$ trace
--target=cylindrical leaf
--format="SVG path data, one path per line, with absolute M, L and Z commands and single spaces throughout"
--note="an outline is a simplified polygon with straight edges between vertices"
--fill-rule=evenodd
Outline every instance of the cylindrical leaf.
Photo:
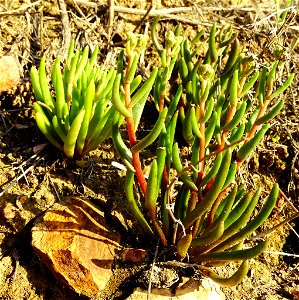
M 142 150 L 147 147 L 154 142 L 159 135 L 164 125 L 165 120 L 167 113 L 167 108 L 164 108 L 160 114 L 158 119 L 154 126 L 148 135 L 141 140 L 131 148 L 131 151 L 134 153 L 140 152 Z
M 248 260 L 244 260 L 246 261 L 243 261 L 238 269 L 231 277 L 227 278 L 222 277 L 216 274 L 216 273 L 205 267 L 199 267 L 202 268 L 205 272 L 205 274 L 215 282 L 221 286 L 226 287 L 231 287 L 236 285 L 240 283 L 246 275 L 248 272 L 249 267 Z
M 293 74 L 295 73 L 291 74 L 288 78 L 283 84 L 283 85 L 271 94 L 270 99 L 271 100 L 275 98 L 285 91 L 290 85 L 292 82 L 294 78 L 295 74 Z
M 279 189 L 278 184 L 275 184 L 272 189 L 265 203 L 260 211 L 245 227 L 235 234 L 218 246 L 217 245 L 217 249 L 226 249 L 236 244 L 241 240 L 247 237 L 255 230 L 264 223 L 264 221 L 268 218 L 272 211 L 276 203 L 277 198 L 279 193 Z
M 230 122 L 223 126 L 222 130 L 229 131 L 230 131 L 236 127 L 240 122 L 244 116 L 246 111 L 247 103 L 244 101 L 239 108 L 238 108 L 236 113 L 233 117 Z
M 213 165 L 209 171 L 203 176 L 200 186 L 201 187 L 205 185 L 211 181 L 216 175 L 220 167 L 222 160 L 222 153 L 220 153 L 216 158 Z
M 93 105 L 95 94 L 95 87 L 94 80 L 92 79 L 89 84 L 85 94 L 84 105 L 85 114 L 82 122 L 79 134 L 77 140 L 77 148 L 80 154 L 83 150 L 85 145 L 87 133 L 88 133 L 88 128 L 90 123 L 92 110 L 93 109 Z
M 156 209 L 156 204 L 158 195 L 159 187 L 157 179 L 158 181 L 158 168 L 157 161 L 154 159 L 151 164 L 150 172 L 149 175 L 147 183 L 147 188 L 145 198 L 145 207 L 150 211 L 155 211 Z
M 243 260 L 250 259 L 255 257 L 264 251 L 265 251 L 268 245 L 268 241 L 261 241 L 255 246 L 254 247 L 243 250 L 238 250 L 227 252 L 228 251 L 215 252 L 199 255 L 196 260 L 199 262 L 207 261 L 211 262 L 215 261 L 219 262 L 223 261 L 223 262 Z
M 183 259 L 186 257 L 188 250 L 192 241 L 192 234 L 187 234 L 180 239 L 177 244 L 177 255 L 178 259 L 182 260 Z
M 248 156 L 255 148 L 259 143 L 270 126 L 269 124 L 264 124 L 261 129 L 257 132 L 255 136 L 241 147 L 237 153 L 237 161 L 240 162 L 244 161 Z
M 255 124 L 260 125 L 265 123 L 269 121 L 275 117 L 280 111 L 283 108 L 284 104 L 283 100 L 281 100 L 267 113 L 263 116 L 256 120 Z
M 187 216 L 185 221 L 184 222 L 185 227 L 187 228 L 191 226 L 195 220 L 199 218 L 211 207 L 221 191 L 229 170 L 230 165 L 231 161 L 231 156 L 232 154 L 230 149 L 227 149 L 223 157 L 221 165 L 219 169 L 219 171 L 216 176 L 214 182 L 202 201 L 197 204 L 194 210 L 190 212 Z
M 47 118 L 45 114 L 43 114 L 38 111 L 37 111 L 35 116 L 36 122 L 38 127 L 41 131 L 46 137 L 49 141 L 52 144 L 58 149 L 61 151 L 62 151 L 62 147 L 57 139 L 54 134 L 54 130 L 50 122 Z
M 179 150 L 178 145 L 176 142 L 173 146 L 172 151 L 172 159 L 174 167 L 178 173 L 181 173 L 183 169 L 182 163 L 181 163 Z M 196 185 L 195 184 L 192 180 L 190 176 L 186 173 L 180 175 L 180 179 L 191 189 L 195 191 L 197 191 L 198 190 Z
M 30 73 L 31 81 L 32 85 L 34 94 L 37 100 L 44 102 L 42 93 L 39 80 L 39 75 L 37 70 L 35 66 L 34 66 L 30 69 Z
M 224 229 L 224 221 L 220 221 L 215 224 L 212 224 L 209 229 L 210 230 L 205 231 L 202 235 L 192 241 L 191 246 L 194 250 L 194 248 L 204 246 L 213 242 L 220 238 L 222 236 Z
M 130 111 L 127 109 L 125 105 L 121 99 L 120 94 L 120 88 L 121 74 L 118 74 L 116 77 L 113 88 L 112 101 L 113 104 L 119 113 L 128 118 L 132 116 Z
M 63 148 L 64 152 L 68 158 L 73 158 L 75 152 L 75 148 L 77 139 L 81 126 L 85 114 L 85 110 L 82 110 L 77 116 L 73 122 L 65 140 L 65 141 Z
M 133 216 L 142 227 L 145 231 L 145 232 L 151 236 L 155 236 L 152 230 L 138 206 L 134 196 L 134 172 L 130 171 L 128 171 L 125 178 L 125 192 L 128 205 L 129 209 L 130 209 Z
M 48 83 L 45 66 L 45 57 L 43 56 L 40 62 L 39 71 L 39 79 L 41 91 L 43 96 L 43 100 L 46 105 L 52 109 L 55 107 L 54 102 L 51 95 L 50 89 Z

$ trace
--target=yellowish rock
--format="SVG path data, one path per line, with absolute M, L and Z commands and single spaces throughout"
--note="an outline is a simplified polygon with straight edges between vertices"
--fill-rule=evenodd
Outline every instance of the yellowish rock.
M 16 88 L 20 81 L 20 75 L 19 68 L 15 60 L 12 56 L 4 56 L 0 58 L 0 94 L 3 92 L 7 92 Z
M 225 300 L 225 295 L 220 289 L 219 285 L 215 284 L 212 280 L 205 278 L 201 279 L 203 280 L 186 279 L 185 283 L 177 287 L 173 296 L 170 289 L 152 289 L 150 295 L 150 300 Z M 147 300 L 147 296 L 148 292 L 140 288 L 136 288 L 132 294 L 125 300 Z

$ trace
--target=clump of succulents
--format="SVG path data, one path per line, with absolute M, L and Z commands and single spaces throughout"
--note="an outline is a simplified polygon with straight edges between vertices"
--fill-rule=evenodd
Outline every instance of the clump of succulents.
M 234 261 L 242 261 L 238 270 L 231 278 L 221 278 L 204 266 L 201 267 L 205 273 L 216 281 L 227 286 L 237 284 L 248 271 L 248 260 L 263 252 L 267 246 L 267 241 L 261 241 L 250 247 L 243 245 L 246 240 L 270 215 L 275 205 L 279 192 L 278 184 L 275 184 L 258 213 L 253 217 L 261 196 L 261 190 L 250 192 L 238 183 L 237 172 L 240 166 L 254 150 L 261 140 L 270 126 L 268 122 L 277 115 L 283 106 L 283 101 L 279 97 L 291 83 L 294 75 L 290 75 L 281 86 L 277 87 L 276 71 L 282 65 L 277 61 L 270 67 L 263 67 L 259 70 L 252 59 L 241 46 L 236 34 L 229 28 L 217 29 L 215 25 L 211 28 L 208 40 L 203 39 L 204 30 L 200 32 L 192 40 L 186 39 L 179 26 L 168 34 L 163 48 L 159 42 L 156 29 L 157 19 L 153 23 L 152 34 L 153 42 L 161 58 L 161 66 L 151 74 L 156 77 L 153 92 L 154 100 L 159 116 L 151 131 L 140 141 L 135 140 L 139 119 L 135 121 L 131 110 L 134 102 L 129 95 L 128 84 L 134 80 L 131 69 L 138 58 L 138 52 L 129 45 L 138 42 L 138 37 L 130 37 L 126 51 L 128 62 L 124 72 L 116 76 L 124 78 L 122 86 L 117 79 L 113 92 L 124 99 L 121 107 L 115 107 L 125 119 L 130 142 L 129 147 L 116 148 L 125 162 L 131 164 L 126 173 L 125 188 L 128 205 L 135 219 L 152 238 L 158 236 L 162 247 L 174 247 L 178 259 L 183 260 L 188 257 L 189 262 L 212 265 Z M 151 162 L 147 180 L 141 167 L 140 152 L 150 145 L 156 145 L 156 153 Z M 176 132 L 181 132 L 189 148 L 188 154 L 182 154 L 182 148 L 176 140 Z M 115 144 L 119 144 L 120 135 L 119 126 L 115 126 L 112 134 Z M 138 119 L 143 110 L 140 105 Z M 201 51 L 205 46 L 209 48 L 205 51 Z
M 70 46 L 66 64 L 62 72 L 60 65 L 60 57 L 56 58 L 51 75 L 51 86 L 48 82 L 45 65 L 45 57 L 42 58 L 38 70 L 33 66 L 30 71 L 32 84 L 35 97 L 37 100 L 33 105 L 35 112 L 35 116 L 38 127 L 48 140 L 52 144 L 69 158 L 73 158 L 80 159 L 90 151 L 94 149 L 111 134 L 111 131 L 115 109 L 111 104 L 112 88 L 116 75 L 116 70 L 112 68 L 96 67 L 98 48 L 97 46 L 89 57 L 89 47 L 87 46 L 82 50 L 74 51 L 74 41 Z
M 277 70 L 284 66 L 276 61 L 272 66 L 259 68 L 230 28 L 217 29 L 214 24 L 206 40 L 203 29 L 192 39 L 187 39 L 179 26 L 168 33 L 163 47 L 160 43 L 157 33 L 158 19 L 152 25 L 152 39 L 161 59 L 161 65 L 153 69 L 147 80 L 143 84 L 141 75 L 136 75 L 141 52 L 146 48 L 147 40 L 143 35 L 129 34 L 125 49 L 120 53 L 117 68 L 108 70 L 95 67 L 97 48 L 88 59 L 88 48 L 72 53 L 75 45 L 71 45 L 65 69 L 61 74 L 59 58 L 55 62 L 52 72 L 53 94 L 47 82 L 45 68 L 45 58 L 41 60 L 39 71 L 32 67 L 31 74 L 34 93 L 37 100 L 34 104 L 37 125 L 50 142 L 69 157 L 81 157 L 111 135 L 114 146 L 127 168 L 124 188 L 129 210 L 145 232 L 154 240 L 158 238 L 163 248 L 171 248 L 178 259 L 200 264 L 203 272 L 221 284 L 230 286 L 238 283 L 248 271 L 248 260 L 263 252 L 267 246 L 267 241 L 259 241 L 256 245 L 245 246 L 246 239 L 269 217 L 275 205 L 279 192 L 278 184 L 274 185 L 258 212 L 261 190 L 247 191 L 238 178 L 237 171 L 260 142 L 270 126 L 269 122 L 279 113 L 283 106 L 282 94 L 292 82 L 294 75 L 290 75 L 281 86 L 277 84 Z M 158 116 L 152 128 L 143 139 L 137 140 L 137 133 L 146 102 L 151 91 Z M 239 269 L 230 278 L 221 278 L 205 266 L 240 260 Z M 149 146 L 157 148 L 151 160 L 149 175 L 145 175 L 140 154 Z M 177 138 L 180 132 L 188 147 L 187 154 Z M 120 127 L 124 123 L 128 136 L 122 136 Z

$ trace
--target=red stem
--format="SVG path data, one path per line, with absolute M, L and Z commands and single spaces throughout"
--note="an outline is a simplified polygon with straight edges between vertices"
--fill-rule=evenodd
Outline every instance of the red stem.
M 136 153 L 132 153 L 133 163 L 134 168 L 136 173 L 136 177 L 140 187 L 144 195 L 146 194 L 147 187 L 147 183 L 144 176 L 140 160 L 139 154 L 138 152 Z M 130 143 L 130 147 L 132 148 L 137 142 L 136 133 L 135 133 L 133 117 L 127 117 L 126 120 L 128 135 Z M 128 110 L 132 113 L 131 99 L 130 94 L 130 82 L 126 81 L 126 79 L 125 78 L 124 87 L 124 93 L 125 105 Z M 126 70 L 126 78 L 130 69 L 132 61 L 132 56 L 128 56 L 128 64 Z
M 136 173 L 136 177 L 140 187 L 144 195 L 146 194 L 147 187 L 147 183 L 144 176 L 140 160 L 139 154 L 138 152 L 136 153 L 132 153 L 133 163 L 134 168 Z M 131 149 L 137 142 L 136 135 L 134 129 L 134 122 L 132 117 L 128 117 L 130 118 L 126 118 L 127 127 L 130 144 Z
M 152 209 L 148 211 L 150 217 L 152 221 L 152 223 L 156 231 L 157 232 L 160 239 L 161 243 L 164 248 L 166 248 L 168 243 L 167 244 L 167 240 L 163 231 L 159 224 L 158 220 L 157 219 L 157 214 L 156 209 Z

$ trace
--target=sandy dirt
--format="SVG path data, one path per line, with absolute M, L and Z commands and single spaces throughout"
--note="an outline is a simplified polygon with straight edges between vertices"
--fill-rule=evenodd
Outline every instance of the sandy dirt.
M 113 151 L 111 139 L 107 141 L 88 156 L 89 163 L 83 169 L 66 159 L 52 148 L 37 128 L 33 117 L 32 104 L 34 100 L 29 79 L 30 66 L 37 65 L 42 55 L 46 55 L 48 68 L 57 55 L 65 55 L 65 42 L 72 36 L 79 45 L 100 45 L 100 62 L 108 65 L 115 61 L 116 49 L 125 38 L 125 32 L 136 28 L 137 32 L 148 34 L 147 17 L 144 21 L 134 10 L 139 9 L 149 9 L 151 1 L 116 1 L 114 11 L 110 9 L 109 1 L 75 1 L 38 1 L 14 0 L 0 0 L 0 55 L 11 55 L 17 60 L 21 75 L 21 82 L 12 92 L 1 94 L 0 105 L 0 299 L 8 300 L 35 299 L 85 299 L 59 283 L 42 263 L 32 249 L 30 230 L 35 220 L 56 202 L 69 195 L 80 195 L 88 198 L 106 212 L 114 211 L 114 216 L 107 223 L 124 235 L 123 244 L 141 247 L 143 243 L 127 236 L 125 227 L 115 220 L 122 220 L 120 213 L 124 209 L 123 173 L 110 165 L 112 160 L 121 161 Z M 240 39 L 261 61 L 274 62 L 274 49 L 277 44 L 283 49 L 281 59 L 285 60 L 288 70 L 296 74 L 292 87 L 285 95 L 285 107 L 273 124 L 270 131 L 247 165 L 239 171 L 243 180 L 254 187 L 259 186 L 266 192 L 274 182 L 278 182 L 285 197 L 281 197 L 274 212 L 261 230 L 264 231 L 285 220 L 296 212 L 295 207 L 299 208 L 299 114 L 298 85 L 299 49 L 297 45 L 299 20 L 297 8 L 290 8 L 286 23 L 278 33 L 274 31 L 275 18 L 270 15 L 276 10 L 272 1 L 157 1 L 152 2 L 158 8 L 188 7 L 194 9 L 187 13 L 171 13 L 162 23 L 161 34 L 179 22 L 191 33 L 202 27 L 208 28 L 212 23 L 232 25 L 239 34 Z M 264 253 L 251 262 L 251 269 L 242 283 L 236 287 L 223 289 L 228 299 L 299 299 L 299 223 L 298 218 L 280 227 L 268 237 L 270 241 L 269 253 Z M 139 269 L 132 265 L 119 268 L 116 264 L 115 274 L 110 283 L 106 299 L 123 299 L 130 282 L 130 276 L 135 274 Z M 67 28 L 58 3 L 66 4 L 68 21 Z M 146 62 L 154 62 L 153 46 L 149 44 Z M 229 265 L 218 272 L 225 274 L 232 272 L 234 266 Z M 119 7 L 131 8 L 131 13 L 121 13 Z M 287 252 L 290 256 L 283 255 L 276 252 Z

